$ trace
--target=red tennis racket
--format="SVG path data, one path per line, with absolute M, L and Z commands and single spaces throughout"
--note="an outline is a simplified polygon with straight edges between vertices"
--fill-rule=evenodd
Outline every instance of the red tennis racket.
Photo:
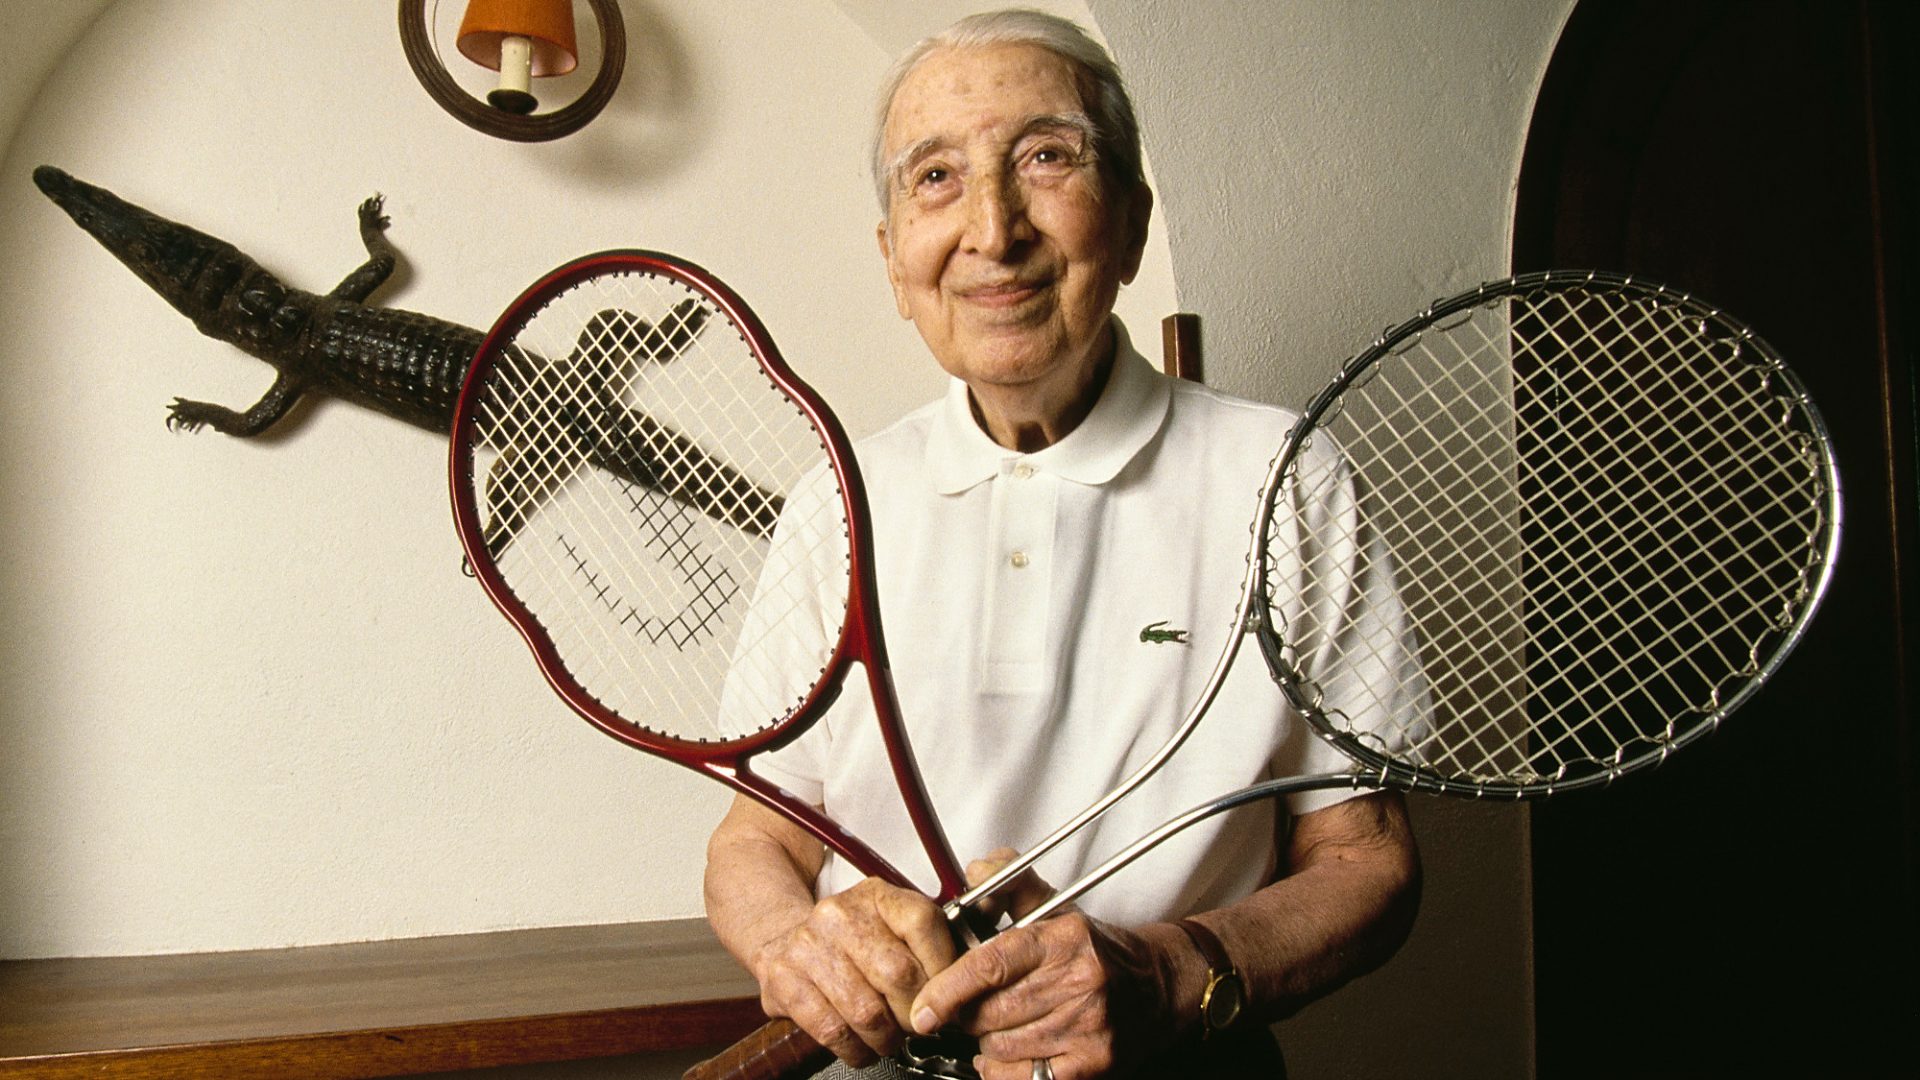
M 856 663 L 865 673 L 903 802 L 946 899 L 966 887 L 963 874 L 934 818 L 903 731 L 876 607 L 867 503 L 846 434 L 815 393 L 794 375 L 747 304 L 712 275 L 682 260 L 648 251 L 611 251 L 571 261 L 535 283 L 497 320 L 473 360 L 457 403 L 449 467 L 454 517 L 472 572 L 527 642 L 549 684 L 578 715 L 617 740 L 716 778 L 784 815 L 867 874 L 910 888 L 908 877 L 809 803 L 750 771 L 753 755 L 786 745 L 819 719 L 838 696 Z

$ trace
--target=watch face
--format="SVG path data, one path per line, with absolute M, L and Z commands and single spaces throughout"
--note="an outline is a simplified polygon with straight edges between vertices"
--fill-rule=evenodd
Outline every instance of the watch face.
M 1210 1030 L 1217 1031 L 1230 1027 L 1238 1017 L 1245 1005 L 1244 987 L 1237 972 L 1230 972 L 1215 977 L 1208 987 L 1203 1004 L 1203 1012 L 1206 1025 Z

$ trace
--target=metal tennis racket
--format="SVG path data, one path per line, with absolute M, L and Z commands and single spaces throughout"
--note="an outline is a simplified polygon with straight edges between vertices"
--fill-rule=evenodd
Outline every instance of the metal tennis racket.
M 752 310 L 720 281 L 694 265 L 656 252 L 612 251 L 571 261 L 535 283 L 498 319 L 474 358 L 456 406 L 449 481 L 456 525 L 472 571 L 527 642 L 551 687 L 586 721 L 627 744 L 716 778 L 781 813 L 868 874 L 911 888 L 908 877 L 811 805 L 750 771 L 752 756 L 789 743 L 825 712 L 857 664 L 864 670 L 905 807 L 945 896 L 964 888 L 964 877 L 930 809 L 901 726 L 874 594 L 867 504 L 847 436 L 816 394 L 790 371 Z
M 1043 919 L 1179 830 L 1250 801 L 1321 788 L 1393 789 L 1521 800 L 1603 785 L 1659 762 L 1710 732 L 1757 692 L 1803 635 L 1831 576 L 1840 536 L 1840 487 L 1829 436 L 1802 385 L 1771 347 L 1735 319 L 1682 293 L 1620 275 L 1564 271 L 1517 276 L 1432 305 L 1352 358 L 1307 408 L 1272 464 L 1259 503 L 1237 625 L 1200 699 L 1163 750 L 1120 786 L 994 877 L 948 904 L 955 911 L 995 888 L 1142 783 L 1170 757 L 1204 715 L 1248 633 L 1292 707 L 1354 765 L 1346 773 L 1270 780 L 1198 805 L 1126 847 L 1017 922 Z

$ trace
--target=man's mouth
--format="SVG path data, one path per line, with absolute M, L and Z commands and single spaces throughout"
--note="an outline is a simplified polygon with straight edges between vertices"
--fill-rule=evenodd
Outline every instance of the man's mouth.
M 958 291 L 959 296 L 964 300 L 977 306 L 989 308 L 1008 308 L 1017 306 L 1039 294 L 1049 283 L 1044 280 L 987 283 L 969 286 Z

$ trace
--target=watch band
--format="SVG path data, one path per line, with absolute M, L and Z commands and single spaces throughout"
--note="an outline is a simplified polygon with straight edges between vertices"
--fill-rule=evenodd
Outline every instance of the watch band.
M 1245 991 L 1243 981 L 1220 939 L 1203 924 L 1189 918 L 1181 918 L 1176 923 L 1194 943 L 1209 965 L 1208 981 L 1202 996 L 1200 1012 L 1204 1039 L 1232 1025 L 1245 1003 Z

